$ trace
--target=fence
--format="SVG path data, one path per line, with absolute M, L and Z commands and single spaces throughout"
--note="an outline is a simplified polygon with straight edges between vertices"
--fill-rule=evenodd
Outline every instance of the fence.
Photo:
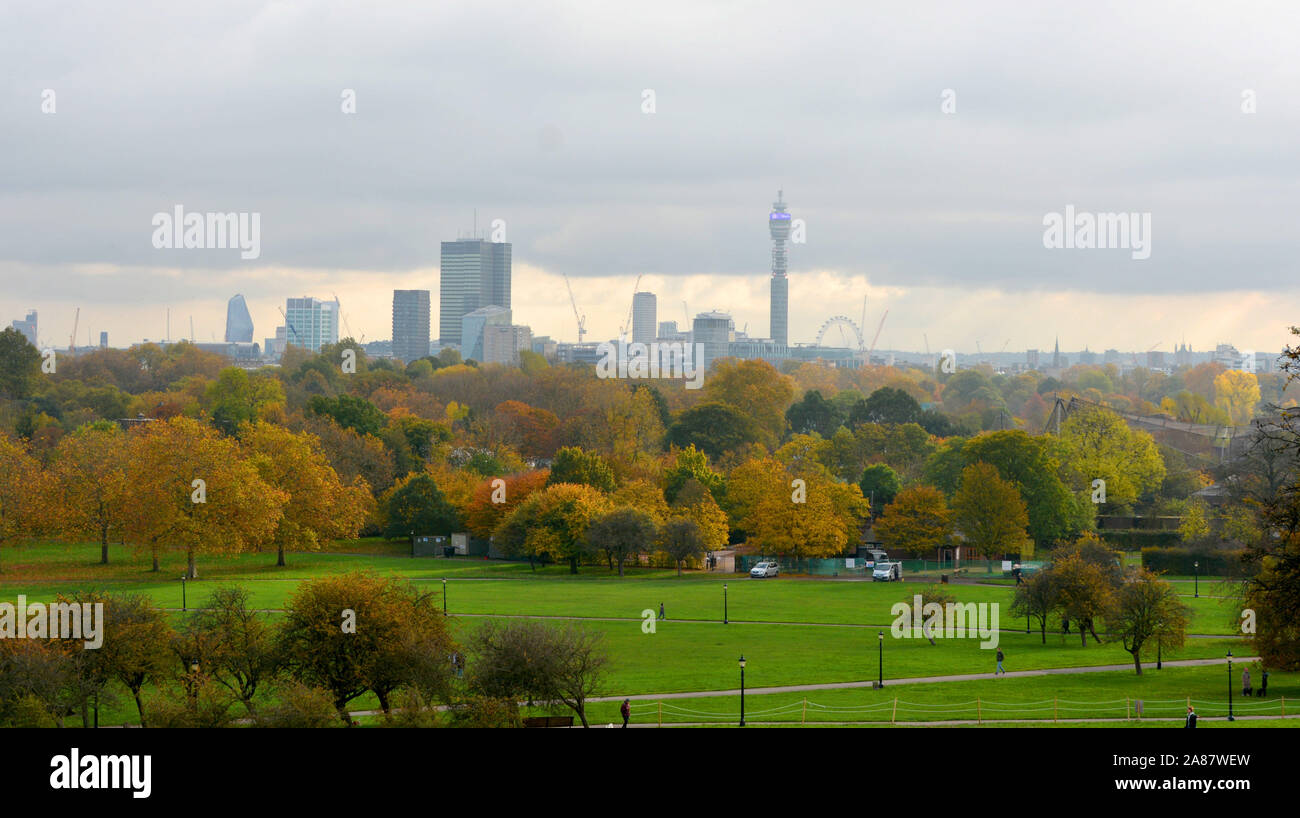
M 1144 719 L 1181 720 L 1189 705 L 1193 705 L 1199 718 L 1225 717 L 1229 711 L 1226 701 L 1193 699 L 1144 700 L 1129 698 L 1088 702 L 1058 698 L 1028 702 L 1004 702 L 979 699 L 955 703 L 916 703 L 893 697 L 866 704 L 831 706 L 802 698 L 781 705 L 746 709 L 745 721 L 790 723 L 843 722 L 881 723 L 912 723 L 1033 721 L 1052 722 L 1079 720 L 1140 721 Z M 739 722 L 739 707 L 725 712 L 718 708 L 704 710 L 681 705 L 671 701 L 636 702 L 629 707 L 636 722 L 677 723 L 718 723 Z M 1293 701 L 1289 714 L 1285 697 L 1276 699 L 1234 702 L 1232 711 L 1235 716 L 1300 717 L 1300 710 Z
M 776 559 L 782 573 L 818 576 L 845 576 L 869 578 L 872 570 L 870 561 L 862 558 L 839 557 L 832 558 Z M 1002 560 L 962 560 L 958 566 L 951 560 L 914 559 L 910 560 L 899 560 L 904 576 L 926 573 L 955 573 L 959 567 L 962 573 L 977 578 L 983 576 L 1002 577 L 1010 575 L 1002 569 Z M 755 555 L 737 555 L 735 561 L 737 573 L 747 573 L 758 563 L 774 559 Z M 1031 561 L 1020 563 L 1027 573 L 1039 570 L 1045 563 Z

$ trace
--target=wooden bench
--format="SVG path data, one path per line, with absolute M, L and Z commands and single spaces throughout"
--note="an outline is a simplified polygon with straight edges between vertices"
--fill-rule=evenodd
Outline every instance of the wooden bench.
M 574 716 L 542 716 L 540 717 L 529 717 L 524 719 L 524 727 L 529 728 L 568 727 L 572 727 L 574 722 Z

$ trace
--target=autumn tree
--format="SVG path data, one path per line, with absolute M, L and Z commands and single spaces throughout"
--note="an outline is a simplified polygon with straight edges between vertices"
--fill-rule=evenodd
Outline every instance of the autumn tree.
M 953 500 L 954 521 L 966 544 L 976 553 L 988 560 L 988 571 L 992 572 L 992 561 L 995 556 L 1008 552 L 1019 552 L 1023 560 L 1032 554 L 1033 544 L 1025 532 L 1028 522 L 1026 507 L 1016 486 L 1000 477 L 996 468 L 986 463 L 975 463 L 963 469 L 961 485 Z
M 148 725 L 141 692 L 147 682 L 158 683 L 168 678 L 171 659 L 169 646 L 173 633 L 163 610 L 155 606 L 150 598 L 142 594 L 111 594 L 103 598 L 103 642 L 98 652 L 107 674 L 122 684 L 133 696 L 142 727 Z
M 569 484 L 587 485 L 602 492 L 612 492 L 616 484 L 614 472 L 599 454 L 592 452 L 586 452 L 577 447 L 564 447 L 557 452 L 546 485 Z
M 195 555 L 202 553 L 236 554 L 272 537 L 290 495 L 264 481 L 256 466 L 244 458 L 236 441 L 223 437 L 214 429 L 182 416 L 149 424 L 131 434 L 128 445 L 125 534 L 130 542 L 153 553 L 155 570 L 160 548 L 177 547 L 187 555 L 187 576 L 195 578 Z
M 608 508 L 609 498 L 591 486 L 571 483 L 561 483 L 532 494 L 505 517 L 498 529 L 498 541 L 510 552 L 537 558 L 569 561 L 571 573 L 577 574 L 579 561 L 591 553 L 587 530 L 592 520 Z
M 782 489 L 762 497 L 745 525 L 750 535 L 749 542 L 757 546 L 765 553 L 788 556 L 796 560 L 809 557 L 831 557 L 842 553 L 857 541 L 861 524 L 867 513 L 867 504 L 856 485 L 836 484 L 826 478 L 810 476 L 789 481 Z
M 685 517 L 693 520 L 698 526 L 704 549 L 709 552 L 725 548 L 728 543 L 728 521 L 727 516 L 704 485 L 693 478 L 685 483 L 670 506 L 669 515 Z
M 674 463 L 664 471 L 664 497 L 670 504 L 674 501 L 678 493 L 688 480 L 693 479 L 701 484 L 718 500 L 725 496 L 725 478 L 710 467 L 708 456 L 692 444 L 676 452 Z
M 1214 401 L 1216 406 L 1227 413 L 1232 423 L 1236 425 L 1245 425 L 1249 423 L 1261 398 L 1261 394 L 1258 379 L 1253 373 L 1232 369 L 1220 373 L 1214 379 Z
M 429 594 L 422 594 L 408 584 L 370 574 L 352 572 L 302 582 L 289 598 L 279 637 L 279 652 L 291 676 L 304 684 L 323 688 L 331 692 L 336 710 L 345 724 L 352 724 L 345 706 L 368 689 L 375 693 L 384 712 L 388 712 L 392 693 L 406 687 L 440 688 L 444 694 L 450 689 L 450 657 L 455 648 L 442 614 Z
M 60 526 L 64 532 L 72 536 L 93 538 L 101 547 L 101 564 L 109 564 L 109 535 L 121 535 L 127 454 L 126 437 L 117 424 L 104 420 L 83 426 L 61 439 L 55 451 L 50 472 L 59 489 Z
M 476 536 L 485 539 L 491 537 L 504 518 L 525 499 L 533 493 L 545 487 L 549 474 L 548 470 L 535 470 L 510 475 L 497 479 L 481 481 L 464 511 L 464 519 L 467 529 Z
M 875 521 L 875 532 L 888 547 L 904 550 L 915 556 L 921 556 L 944 546 L 952 539 L 952 514 L 942 492 L 931 486 L 919 484 L 902 490 L 894 501 L 885 508 L 883 516 Z
M 705 382 L 704 391 L 705 401 L 734 407 L 756 427 L 759 441 L 769 449 L 774 448 L 786 429 L 785 412 L 794 399 L 794 384 L 791 378 L 778 372 L 771 364 L 760 359 L 742 360 L 725 358 L 715 363 L 713 372 Z
M 286 549 L 311 551 L 318 550 L 331 540 L 356 537 L 373 503 L 368 489 L 362 481 L 355 485 L 344 485 L 329 463 L 318 438 L 308 433 L 294 433 L 283 427 L 258 421 L 240 426 L 240 439 L 249 459 L 267 484 L 283 492 L 288 498 L 270 539 L 277 549 L 277 566 L 284 567 Z
M 206 406 L 211 414 L 213 424 L 225 434 L 233 434 L 240 425 L 258 419 L 263 407 L 274 404 L 284 404 L 285 396 L 280 381 L 270 375 L 250 374 L 247 370 L 237 367 L 228 367 L 221 371 L 216 380 L 208 384 L 205 395 Z
M 1119 636 L 1125 649 L 1133 656 L 1136 674 L 1142 675 L 1141 658 L 1143 649 L 1154 641 L 1162 648 L 1181 648 L 1190 618 L 1190 609 L 1180 601 L 1174 587 L 1144 567 L 1140 567 L 1136 574 L 1118 588 L 1107 619 L 1110 634 Z
M 1104 569 L 1095 563 L 1085 560 L 1077 554 L 1070 554 L 1056 560 L 1050 570 L 1058 591 L 1059 606 L 1063 619 L 1076 625 L 1083 645 L 1087 646 L 1087 633 L 1092 633 L 1095 641 L 1100 642 L 1095 630 L 1095 623 L 1105 618 L 1111 612 L 1114 599 L 1114 587 Z
M 1043 644 L 1046 644 L 1046 629 L 1049 617 L 1053 615 L 1061 605 L 1060 590 L 1054 573 L 1049 570 L 1035 572 L 1016 587 L 1010 610 L 1014 615 L 1036 619 L 1039 625 Z
M 496 699 L 525 699 L 534 704 L 546 707 L 566 706 L 576 714 L 584 727 L 590 727 L 585 704 L 600 691 L 608 661 L 602 642 L 602 634 L 575 625 L 555 626 L 528 620 L 500 621 L 488 620 L 472 635 L 469 646 L 472 657 L 471 687 L 481 695 Z
M 604 550 L 612 567 L 616 564 L 619 577 L 624 576 L 624 565 L 627 560 L 647 551 L 656 537 L 658 527 L 653 517 L 645 511 L 629 507 L 620 507 L 599 515 L 592 520 L 588 528 L 587 535 L 591 550 Z
M 1061 426 L 1060 441 L 1067 470 L 1072 475 L 1076 490 L 1091 491 L 1094 480 L 1101 479 L 1104 483 L 1106 504 L 1114 506 L 1132 505 L 1140 496 L 1157 491 L 1165 477 L 1165 465 L 1153 438 L 1147 432 L 1131 429 L 1125 420 L 1117 414 L 1098 408 L 1076 410 Z
M 0 548 L 20 539 L 32 536 L 47 526 L 55 510 L 52 494 L 46 475 L 22 443 L 12 440 L 0 433 Z
M 275 630 L 267 614 L 250 607 L 248 589 L 238 586 L 220 586 L 210 594 L 204 606 L 191 615 L 180 628 L 182 643 L 191 650 L 205 674 L 230 691 L 245 707 L 250 715 L 256 715 L 255 699 L 257 692 L 280 671 Z
M 659 547 L 673 562 L 677 569 L 677 576 L 681 576 L 684 563 L 688 560 L 702 555 L 705 550 L 705 544 L 698 525 L 694 520 L 688 517 L 673 517 L 667 521 L 661 529 L 659 540 Z

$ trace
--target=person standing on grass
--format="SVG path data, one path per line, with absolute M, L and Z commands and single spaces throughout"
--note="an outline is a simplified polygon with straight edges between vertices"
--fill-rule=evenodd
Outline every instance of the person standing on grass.
M 661 602 L 659 608 L 658 619 L 662 620 L 666 619 L 665 612 L 664 604 L 665 603 Z
M 1005 675 L 1005 671 L 1003 667 L 1004 655 L 1003 651 L 999 648 L 997 651 L 996 656 L 997 668 L 994 675 L 1002 674 Z
M 1185 728 L 1195 728 L 1196 726 L 1197 716 L 1192 706 L 1188 705 L 1185 723 Z
M 1261 677 L 1261 686 L 1258 690 L 1257 697 L 1265 697 L 1266 693 L 1269 675 L 1268 671 L 1264 670 Z
M 1243 670 L 1242 677 L 1242 690 L 1243 696 L 1247 697 L 1251 696 L 1252 692 L 1251 680 L 1249 670 L 1248 668 Z
M 621 706 L 620 711 L 623 721 L 622 727 L 627 729 L 630 717 L 630 699 L 625 699 Z

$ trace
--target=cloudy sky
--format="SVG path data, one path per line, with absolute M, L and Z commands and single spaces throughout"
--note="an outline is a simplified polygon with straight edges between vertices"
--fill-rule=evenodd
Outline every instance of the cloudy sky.
M 625 319 L 636 279 L 659 296 L 660 321 L 725 309 L 752 335 L 767 336 L 770 251 L 765 218 L 778 188 L 807 227 L 807 243 L 790 246 L 791 341 L 811 341 L 830 315 L 867 316 L 868 336 L 888 308 L 880 348 L 1051 348 L 1170 349 L 1184 338 L 1199 350 L 1223 341 L 1253 349 L 1279 349 L 1300 317 L 1297 212 L 1300 124 L 1300 11 L 1294 3 L 824 3 L 658 2 L 594 3 L 96 2 L 0 3 L 0 317 L 5 325 L 31 307 L 40 311 L 42 341 L 64 346 L 80 306 L 79 342 L 106 329 L 113 345 L 163 336 L 169 307 L 173 336 L 222 337 L 227 297 L 247 296 L 259 339 L 272 334 L 287 295 L 338 296 L 355 337 L 389 338 L 393 288 L 438 288 L 439 243 L 501 218 L 514 248 L 514 316 L 538 333 L 573 341 L 576 327 L 561 276 L 568 273 L 594 338 L 613 337 Z M 237 250 L 154 249 L 152 217 L 180 205 L 188 212 L 260 212 L 261 256 L 242 261 Z M 1070 205 L 1082 212 L 1151 214 L 1151 258 L 1136 261 L 1128 249 L 1045 249 L 1043 218 Z M 344 89 L 355 91 L 356 113 L 342 112 Z M 644 113 L 644 90 L 654 91 L 654 113 Z

